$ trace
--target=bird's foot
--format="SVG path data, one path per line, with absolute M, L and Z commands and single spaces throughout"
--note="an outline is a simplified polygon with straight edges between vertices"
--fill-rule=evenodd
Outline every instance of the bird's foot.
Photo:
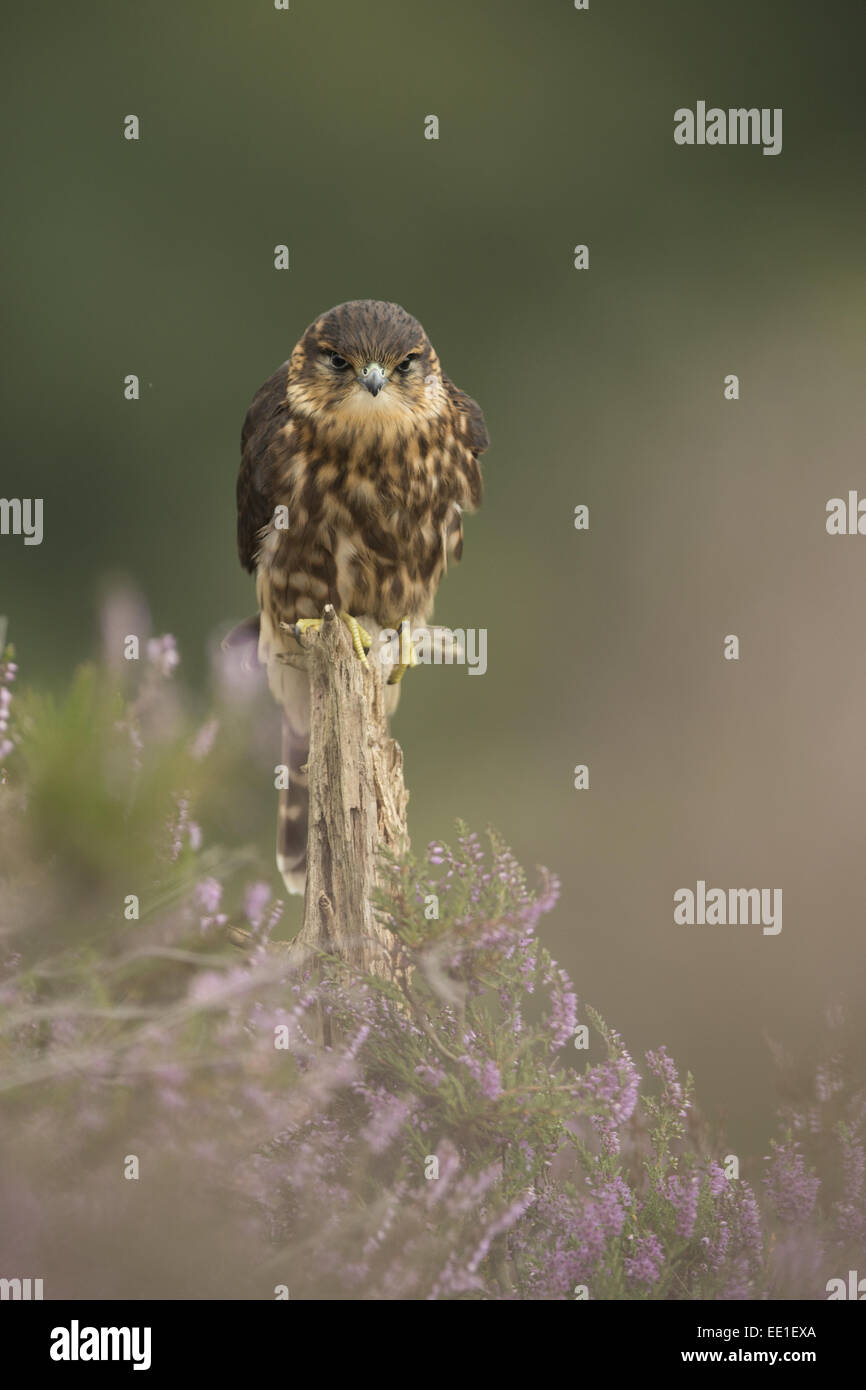
M 340 611 L 339 617 L 349 631 L 355 653 L 365 666 L 369 665 L 366 654 L 372 645 L 372 638 L 354 616 L 344 611 Z M 293 629 L 296 635 L 311 630 L 318 631 L 321 627 L 323 619 L 319 618 L 300 619 L 294 624 Z
M 411 632 L 409 620 L 402 621 L 399 627 L 400 653 L 400 662 L 394 666 L 388 679 L 388 685 L 394 685 L 401 681 L 407 669 L 419 665 L 414 649 L 411 637 Z

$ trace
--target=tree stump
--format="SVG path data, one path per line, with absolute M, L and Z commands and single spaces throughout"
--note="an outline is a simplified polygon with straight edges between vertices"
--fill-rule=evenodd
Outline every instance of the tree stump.
M 407 811 L 408 795 L 404 784 L 402 750 L 388 733 L 385 683 L 376 627 L 361 619 L 374 638 L 366 667 L 356 654 L 346 628 L 331 605 L 326 606 L 320 630 L 305 632 L 299 639 L 310 681 L 311 708 L 308 780 L 310 797 L 304 922 L 292 950 L 300 958 L 315 958 L 321 951 L 336 955 L 361 973 L 388 974 L 390 933 L 375 917 L 372 906 L 373 892 L 380 880 L 379 849 L 401 853 L 408 849 Z

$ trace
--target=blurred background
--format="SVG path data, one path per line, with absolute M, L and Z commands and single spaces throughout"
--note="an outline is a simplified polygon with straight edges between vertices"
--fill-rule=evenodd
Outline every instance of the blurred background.
M 214 637 L 254 610 L 253 584 L 236 563 L 234 493 L 240 426 L 252 396 L 319 312 L 350 297 L 392 298 L 423 320 L 449 375 L 483 405 L 491 436 L 483 511 L 467 522 L 464 559 L 441 588 L 437 622 L 489 630 L 486 678 L 455 668 L 410 672 L 394 731 L 404 747 L 414 844 L 448 834 L 455 818 L 499 827 L 524 864 L 545 863 L 562 876 L 563 895 L 545 940 L 635 1054 L 662 1042 L 696 1075 L 703 1108 L 727 1119 L 733 1144 L 761 1146 L 773 1097 L 767 1035 L 808 1054 L 826 1006 L 839 1000 L 864 1017 L 863 816 L 866 791 L 866 649 L 862 638 L 866 539 L 826 536 L 826 500 L 865 486 L 864 89 L 854 59 L 862 50 L 862 8 L 851 3 L 593 0 L 588 13 L 557 3 L 296 0 L 280 13 L 268 1 L 70 6 L 48 1 L 7 16 L 4 68 L 4 369 L 1 376 L 2 496 L 45 498 L 44 544 L 0 537 L 0 612 L 8 616 L 24 684 L 65 689 L 75 665 L 98 650 L 100 601 L 119 579 L 146 596 L 156 630 L 177 634 L 185 676 L 205 699 Z M 784 929 L 772 939 L 756 928 L 674 928 L 673 892 L 702 878 L 712 886 L 783 888 Z M 697 103 L 784 108 L 783 149 L 676 147 L 673 111 Z M 267 751 L 240 763 L 217 814 L 223 844 L 255 844 L 270 874 L 274 810 Z M 722 660 L 726 634 L 740 636 L 740 662 Z M 141 401 L 123 400 L 126 374 L 140 376 Z M 140 117 L 140 142 L 123 139 L 123 116 Z M 273 269 L 275 244 L 290 246 L 291 270 Z M 573 790 L 575 764 L 589 764 L 590 790 Z M 726 374 L 739 374 L 741 400 L 722 398 Z M 575 244 L 589 244 L 590 270 L 573 269 Z M 576 504 L 590 507 L 590 531 L 574 531 Z M 439 142 L 424 140 L 425 115 L 439 116 Z

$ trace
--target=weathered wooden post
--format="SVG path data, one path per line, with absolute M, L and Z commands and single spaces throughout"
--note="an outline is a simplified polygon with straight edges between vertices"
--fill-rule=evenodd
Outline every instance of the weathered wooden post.
M 331 605 L 325 609 L 321 629 L 301 634 L 302 659 L 310 678 L 311 722 L 308 774 L 310 800 L 304 923 L 293 945 L 297 955 L 310 957 L 324 951 L 338 956 L 360 972 L 389 973 L 389 934 L 373 913 L 372 896 L 380 874 L 379 851 L 384 847 L 398 853 L 408 849 L 407 811 L 408 795 L 404 784 L 402 750 L 388 733 L 383 665 L 375 625 L 368 625 L 374 638 L 366 667 L 354 652 L 349 634 Z

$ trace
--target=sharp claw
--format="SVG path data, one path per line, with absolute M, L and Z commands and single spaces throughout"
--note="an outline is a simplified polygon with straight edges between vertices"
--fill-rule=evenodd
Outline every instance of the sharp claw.
M 349 631 L 355 653 L 364 665 L 369 667 L 366 653 L 372 647 L 372 637 L 353 615 L 346 612 L 340 612 L 339 617 Z M 297 639 L 300 634 L 313 629 L 318 630 L 322 627 L 323 618 L 304 618 L 296 621 L 292 628 L 293 633 Z
M 408 659 L 402 661 L 393 668 L 388 680 L 389 685 L 398 684 L 403 678 L 407 669 L 418 664 L 411 638 L 411 631 L 409 621 L 405 619 L 400 625 L 400 650 L 401 658 L 406 655 L 404 643 L 408 641 Z
M 370 666 L 365 651 L 371 646 L 372 640 L 369 635 L 353 615 L 341 612 L 340 617 L 348 629 L 351 635 L 354 649 L 358 657 L 365 666 Z M 366 650 L 364 644 L 366 638 Z

